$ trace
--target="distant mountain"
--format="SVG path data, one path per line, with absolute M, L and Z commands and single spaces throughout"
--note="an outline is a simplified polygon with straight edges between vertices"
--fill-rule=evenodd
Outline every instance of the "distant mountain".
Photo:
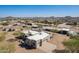
M 73 17 L 69 16 L 61 17 L 56 17 L 52 16 L 48 17 L 17 17 L 7 16 L 9 17 L 1 18 L 0 19 L 11 20 L 18 20 L 16 19 L 24 20 L 28 20 L 26 19 L 31 20 L 56 20 L 69 21 L 79 21 L 79 17 Z

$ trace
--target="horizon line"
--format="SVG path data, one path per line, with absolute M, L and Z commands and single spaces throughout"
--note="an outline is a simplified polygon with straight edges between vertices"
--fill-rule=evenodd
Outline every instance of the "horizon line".
M 0 16 L 0 18 L 1 18 L 5 17 L 3 18 L 8 17 L 64 17 L 68 16 L 73 17 L 79 17 L 79 16 L 73 16 L 67 15 L 65 16 Z

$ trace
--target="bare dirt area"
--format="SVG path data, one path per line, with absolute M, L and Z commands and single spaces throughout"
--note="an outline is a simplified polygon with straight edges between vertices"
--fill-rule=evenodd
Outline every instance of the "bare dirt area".
M 16 46 L 15 47 L 15 53 L 45 53 L 45 52 L 38 48 L 36 49 L 27 49 L 24 47 L 19 46 L 20 42 L 16 41 L 15 42 L 14 40 Z M 15 39 L 15 36 L 12 34 L 15 32 L 8 32 L 6 36 L 6 40 L 5 38 L 6 41 L 14 39 L 13 40 Z M 12 41 L 11 43 L 13 43 Z
M 62 42 L 69 39 L 69 37 L 65 35 L 54 33 L 53 38 L 53 39 L 48 42 L 54 44 L 58 47 L 55 49 L 59 50 L 61 50 L 65 49 L 65 47 Z
M 16 49 L 15 53 L 46 53 L 38 48 L 36 49 L 29 49 L 23 48 L 19 46 L 19 42 L 16 42 Z
M 42 46 L 38 48 L 41 50 L 47 53 L 51 53 L 53 49 L 54 51 L 56 49 L 56 45 L 52 44 L 48 42 L 43 42 Z
M 23 48 L 19 46 L 19 42 L 16 42 L 16 49 L 15 53 L 51 53 L 53 49 L 54 50 L 56 47 L 56 46 L 50 43 L 46 42 L 43 43 L 43 46 L 40 47 L 36 49 L 29 49 Z
M 8 32 L 6 36 L 6 40 L 13 39 L 15 38 L 15 36 L 11 34 L 13 34 L 13 32 Z
M 69 39 L 69 37 L 65 35 L 54 33 L 52 40 L 51 40 L 47 42 L 43 43 L 43 46 L 36 49 L 27 49 L 19 46 L 19 42 L 16 42 L 16 49 L 15 53 L 51 53 L 54 49 L 61 50 L 65 49 L 65 47 L 62 42 Z
M 18 45 L 21 44 L 17 41 L 15 42 L 16 48 L 15 54 L 16 53 L 51 53 L 54 49 L 61 50 L 65 49 L 65 47 L 62 42 L 69 39 L 69 37 L 68 36 L 56 33 L 54 33 L 52 40 L 51 40 L 47 42 L 43 43 L 42 47 L 35 49 L 27 49 Z M 13 38 L 14 38 L 13 34 L 12 36 L 13 32 L 11 32 L 6 35 L 6 40 Z M 55 46 L 56 46 L 56 47 L 55 48 Z

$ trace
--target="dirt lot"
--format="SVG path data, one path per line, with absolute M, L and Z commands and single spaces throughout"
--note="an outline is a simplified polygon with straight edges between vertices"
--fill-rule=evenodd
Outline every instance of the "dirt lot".
M 61 43 L 64 41 L 69 39 L 69 37 L 65 35 L 54 33 L 53 38 L 51 41 L 48 42 L 54 44 L 58 47 L 55 49 L 60 50 L 61 50 L 65 48 L 65 46 Z
M 68 40 L 69 38 L 68 36 L 65 35 L 62 35 L 62 34 L 57 34 L 57 33 L 54 33 L 52 40 L 49 41 L 48 43 L 44 43 L 43 47 L 37 48 L 37 49 L 26 49 L 19 46 L 18 46 L 19 44 L 18 42 L 16 43 L 16 50 L 15 53 L 49 53 L 52 52 L 53 49 L 54 49 L 54 45 L 55 45 L 57 50 L 61 50 L 64 49 L 66 47 L 62 43 L 63 41 Z M 49 47 L 51 47 L 50 49 Z M 49 44 L 49 45 L 46 44 Z M 44 50 L 45 49 L 45 51 Z M 50 46 L 49 45 L 50 45 Z M 48 46 L 48 47 L 47 47 Z
M 47 53 L 52 52 L 53 48 L 54 50 L 54 45 L 55 45 L 57 50 L 61 50 L 65 48 L 65 46 L 61 43 L 64 41 L 69 39 L 69 37 L 65 35 L 54 33 L 52 40 L 51 39 L 48 43 L 44 43 L 42 47 L 35 49 L 26 49 L 22 47 L 19 46 L 20 43 L 16 41 L 15 45 L 16 43 L 16 49 L 15 53 Z M 13 37 L 12 32 L 11 32 L 6 35 L 6 39 L 14 38 L 14 35 Z M 45 52 L 44 50 L 45 48 Z
M 45 52 L 39 49 L 26 49 L 19 46 L 19 42 L 16 42 L 16 49 L 15 53 L 45 53 Z

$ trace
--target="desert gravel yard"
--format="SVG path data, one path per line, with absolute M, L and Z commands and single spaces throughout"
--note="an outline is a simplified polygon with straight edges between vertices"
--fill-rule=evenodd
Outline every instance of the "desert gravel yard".
M 53 50 L 58 49 L 56 50 L 61 50 L 65 49 L 65 47 L 62 42 L 69 39 L 69 37 L 68 36 L 56 33 L 54 33 L 53 37 L 50 41 L 46 42 L 43 42 L 43 43 L 42 47 L 40 47 L 36 49 L 26 49 L 19 46 L 20 43 L 18 42 L 16 42 L 16 49 L 15 53 L 51 53 Z M 11 32 L 6 35 L 6 39 L 14 38 L 14 35 L 13 37 L 12 32 Z
M 52 40 L 51 40 L 47 42 L 43 42 L 43 45 L 40 47 L 36 49 L 26 49 L 19 46 L 19 42 L 16 43 L 16 49 L 15 53 L 51 53 L 53 50 L 58 49 L 56 50 L 61 50 L 65 49 L 65 47 L 62 42 L 69 39 L 69 37 L 65 35 L 54 33 Z
M 53 38 L 53 39 L 48 42 L 54 44 L 58 47 L 55 49 L 59 50 L 61 50 L 65 49 L 65 47 L 62 42 L 69 39 L 69 37 L 65 35 L 54 33 Z
M 51 53 L 53 49 L 54 51 L 56 49 L 56 45 L 52 44 L 48 42 L 43 42 L 43 43 L 42 47 L 39 47 L 39 49 L 47 53 Z
M 46 53 L 38 48 L 39 49 L 26 49 L 19 46 L 18 47 L 19 43 L 20 42 L 16 42 L 16 49 L 15 53 Z
M 36 49 L 26 49 L 19 46 L 18 47 L 19 43 L 17 41 L 16 43 L 16 49 L 15 53 L 51 53 L 52 51 L 52 50 L 56 49 L 56 46 L 50 43 L 46 42 L 43 43 L 43 46 Z

